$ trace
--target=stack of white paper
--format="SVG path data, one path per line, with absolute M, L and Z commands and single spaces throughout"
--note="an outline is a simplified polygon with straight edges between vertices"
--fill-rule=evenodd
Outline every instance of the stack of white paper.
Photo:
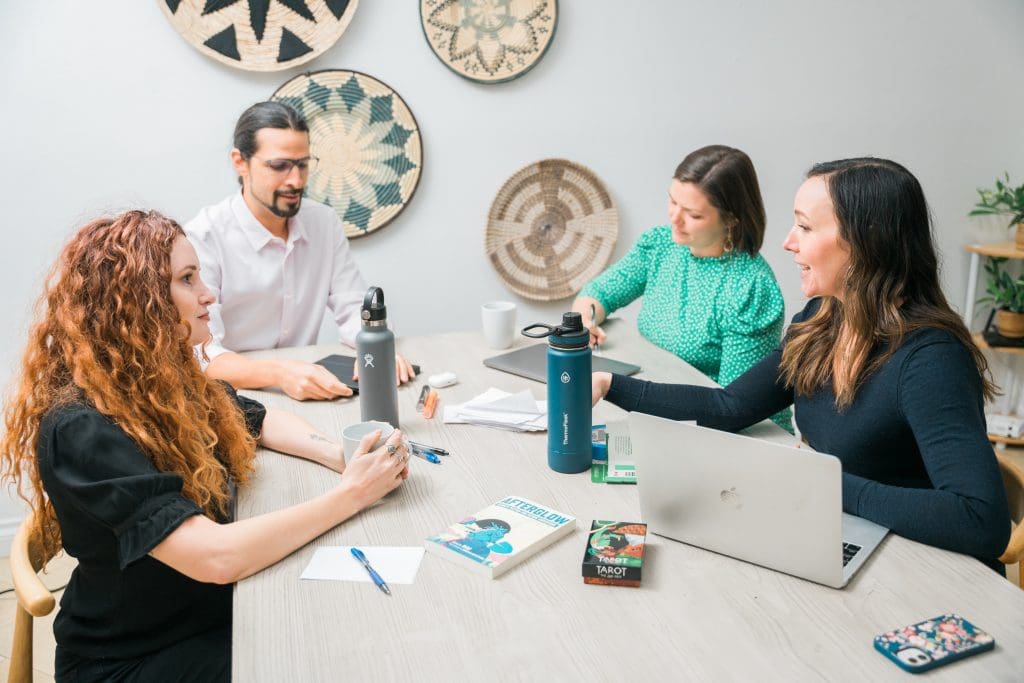
M 457 424 L 462 423 L 493 427 L 514 431 L 545 431 L 547 427 L 547 401 L 536 401 L 530 391 L 526 390 L 513 394 L 494 388 L 491 389 L 463 404 L 445 406 L 444 415 L 444 422 Z

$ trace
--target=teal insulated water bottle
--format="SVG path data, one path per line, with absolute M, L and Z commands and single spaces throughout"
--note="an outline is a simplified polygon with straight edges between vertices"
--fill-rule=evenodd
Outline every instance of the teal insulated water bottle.
M 564 313 L 561 325 L 553 326 L 540 323 L 523 328 L 522 334 L 534 338 L 547 338 L 548 460 L 549 468 L 562 473 L 578 473 L 589 469 L 591 462 L 591 418 L 592 412 L 591 351 L 589 345 L 590 333 L 583 325 L 581 315 L 576 312 Z
M 395 428 L 399 428 L 396 376 L 395 340 L 393 332 L 387 327 L 387 313 L 382 289 L 372 285 L 366 293 L 361 311 L 361 328 L 356 336 L 356 347 L 361 421 L 384 421 Z

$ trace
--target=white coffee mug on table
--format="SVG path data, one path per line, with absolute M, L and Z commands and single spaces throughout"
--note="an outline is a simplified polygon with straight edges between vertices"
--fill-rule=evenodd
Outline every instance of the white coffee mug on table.
M 516 304 L 508 301 L 495 301 L 482 304 L 481 311 L 483 335 L 488 347 L 492 349 L 505 349 L 511 346 L 515 334 L 516 320 Z
M 371 451 L 381 447 L 395 429 L 388 423 L 377 421 L 366 421 L 347 426 L 342 431 L 342 437 L 345 461 L 347 465 L 358 448 L 363 437 L 376 430 L 381 430 L 381 434 L 378 440 L 370 449 Z

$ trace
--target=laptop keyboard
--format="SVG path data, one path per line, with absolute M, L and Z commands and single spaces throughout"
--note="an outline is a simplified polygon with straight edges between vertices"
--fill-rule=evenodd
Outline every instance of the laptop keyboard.
M 842 546 L 843 558 L 843 566 L 845 567 L 854 556 L 862 549 L 861 546 L 851 543 L 843 542 Z

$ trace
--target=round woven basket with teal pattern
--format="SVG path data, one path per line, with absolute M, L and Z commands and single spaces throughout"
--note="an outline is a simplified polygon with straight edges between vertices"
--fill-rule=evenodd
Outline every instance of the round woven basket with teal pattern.
M 489 84 L 506 82 L 518 78 L 534 67 L 545 54 L 552 40 L 557 24 L 558 0 L 420 0 L 421 25 L 428 43 L 439 59 L 454 72 L 470 80 Z
M 412 199 L 420 178 L 423 157 L 422 142 L 418 125 L 409 107 L 393 89 L 369 75 L 349 70 L 327 70 L 299 75 L 282 85 L 271 98 L 291 105 L 304 115 L 310 127 L 311 154 L 319 160 L 307 183 L 306 197 L 333 207 L 343 222 L 347 237 L 359 237 L 380 229 L 394 219 Z

